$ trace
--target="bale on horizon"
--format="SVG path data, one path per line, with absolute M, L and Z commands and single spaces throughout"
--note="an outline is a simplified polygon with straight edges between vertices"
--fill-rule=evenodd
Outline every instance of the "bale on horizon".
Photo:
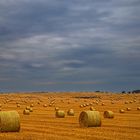
M 104 118 L 114 118 L 114 114 L 113 111 L 107 110 L 109 111 L 104 111 Z
M 70 116 L 74 116 L 74 110 L 73 109 L 70 109 L 67 111 L 67 115 Z
M 63 110 L 59 110 L 55 112 L 57 113 L 55 114 L 57 118 L 64 118 L 65 116 L 65 112 Z

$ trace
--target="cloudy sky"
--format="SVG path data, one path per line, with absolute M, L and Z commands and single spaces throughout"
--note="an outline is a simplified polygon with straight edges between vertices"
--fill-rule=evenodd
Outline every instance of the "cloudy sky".
M 140 0 L 0 0 L 0 90 L 3 91 L 78 91 L 96 90 L 113 91 L 131 90 L 140 88 Z

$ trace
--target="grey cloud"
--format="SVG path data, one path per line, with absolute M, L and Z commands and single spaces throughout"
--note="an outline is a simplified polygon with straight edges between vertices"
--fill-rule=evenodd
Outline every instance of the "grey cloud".
M 121 1 L 109 0 L 110 1 L 102 0 L 101 1 L 95 0 L 73 0 L 69 1 L 61 0 L 63 1 L 53 0 L 23 0 L 20 1 L 16 0 L 0 0 L 0 67 L 1 65 L 0 74 L 1 79 L 0 82 L 2 87 L 17 90 L 15 89 L 39 90 L 49 88 L 39 84 L 39 83 L 56 82 L 68 82 L 91 81 L 101 83 L 110 83 L 108 84 L 100 84 L 92 87 L 91 85 L 81 86 L 71 86 L 65 85 L 64 87 L 56 84 L 49 87 L 50 90 L 55 89 L 78 89 L 94 89 L 102 87 L 103 88 L 112 90 L 113 88 L 118 90 L 122 88 L 135 87 L 138 85 L 139 81 L 137 77 L 140 75 L 139 71 L 140 67 L 139 61 L 140 57 L 140 40 L 140 35 L 139 26 L 140 28 L 139 10 L 140 4 L 138 0 L 125 0 Z M 27 85 L 32 85 L 33 89 L 32 89 Z M 16 83 L 18 83 L 18 88 L 16 87 Z M 11 80 L 13 82 L 10 86 Z M 132 81 L 134 84 L 130 85 Z M 126 81 L 129 79 L 130 82 Z

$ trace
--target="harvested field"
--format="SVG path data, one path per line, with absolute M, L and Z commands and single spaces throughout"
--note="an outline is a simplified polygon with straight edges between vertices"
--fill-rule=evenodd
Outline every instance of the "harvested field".
M 14 132 L 0 133 L 0 140 L 103 140 L 140 140 L 140 110 L 137 110 L 138 107 L 140 107 L 140 94 L 132 94 L 96 93 L 92 92 L 72 93 L 66 93 L 27 93 L 15 94 L 17 93 L 9 94 L 0 94 L 0 98 L 1 110 L 4 111 L 16 110 L 19 113 L 21 126 L 20 132 Z M 102 121 L 101 127 L 95 127 L 81 128 L 79 124 L 79 116 L 82 111 L 89 110 L 92 105 L 96 110 L 100 112 Z M 61 110 L 63 110 L 66 112 L 70 109 L 74 109 L 74 116 L 69 116 L 66 114 L 64 118 L 56 118 L 55 113 L 55 107 L 57 107 Z M 110 110 L 114 112 L 114 119 L 108 119 L 104 118 L 103 114 L 105 110 Z M 32 105 L 33 111 L 34 112 L 30 112 L 30 115 L 24 115 L 23 111 L 26 107 Z M 119 110 L 122 109 L 126 110 L 126 108 L 131 108 L 131 110 L 124 113 L 119 113 Z M 79 106 L 85 104 L 87 105 L 84 108 Z M 17 107 L 17 104 L 20 104 L 20 107 Z M 42 106 L 46 103 L 46 107 Z M 126 100 L 129 103 L 125 104 Z M 104 106 L 101 104 L 104 103 Z

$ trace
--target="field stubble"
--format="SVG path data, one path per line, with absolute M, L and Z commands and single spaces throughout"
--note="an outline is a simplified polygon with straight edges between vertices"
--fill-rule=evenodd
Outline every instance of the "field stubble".
M 38 93 L 33 94 L 29 93 L 27 94 L 0 94 L 0 102 L 2 111 L 17 110 L 20 115 L 21 127 L 20 132 L 16 132 L 0 133 L 0 140 L 94 140 L 102 140 L 100 139 L 109 140 L 140 140 L 140 111 L 136 108 L 140 106 L 140 94 L 121 94 L 101 93 L 103 94 L 97 93 L 53 93 L 48 93 L 44 94 Z M 79 124 L 79 114 L 85 110 L 89 110 L 90 106 L 92 106 L 100 112 L 102 120 L 102 127 L 97 127 L 81 128 Z M 73 116 L 69 116 L 66 114 L 65 118 L 55 118 L 55 107 L 58 107 L 66 112 L 70 109 L 74 109 L 75 115 Z M 108 119 L 103 117 L 104 110 L 110 110 L 114 112 L 115 117 L 112 119 Z M 29 105 L 33 104 L 33 112 L 30 113 L 30 115 L 23 115 L 23 110 Z M 92 103 L 92 105 L 88 105 L 85 107 L 80 107 L 81 104 L 86 104 L 88 103 Z M 119 113 L 119 109 L 124 109 L 126 113 Z M 92 97 L 94 98 L 74 98 L 77 97 L 81 97 Z M 126 110 L 127 107 L 131 108 L 131 112 Z M 17 107 L 17 103 L 20 104 L 20 107 Z M 129 102 L 125 105 L 125 100 Z M 42 106 L 46 103 L 47 107 Z M 98 99 L 98 104 L 96 103 Z M 115 102 L 112 104 L 111 102 Z M 104 103 L 104 105 L 101 104 Z

